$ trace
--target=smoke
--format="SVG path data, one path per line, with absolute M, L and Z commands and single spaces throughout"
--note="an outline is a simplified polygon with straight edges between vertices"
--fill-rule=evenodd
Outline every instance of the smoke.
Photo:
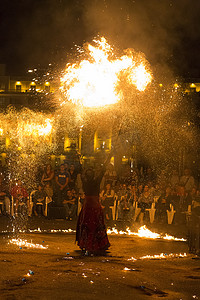
M 75 44 L 82 45 L 84 41 L 91 41 L 91 39 L 99 34 L 105 36 L 111 44 L 118 44 L 122 49 L 129 48 L 133 48 L 144 53 L 152 65 L 162 70 L 165 65 L 164 71 L 173 70 L 181 74 L 185 73 L 190 69 L 195 73 L 198 68 L 199 38 L 200 34 L 199 17 L 198 13 L 200 4 L 198 1 L 180 0 L 173 1 L 143 0 L 77 0 L 73 1 L 59 0 L 45 1 L 29 0 L 23 1 L 11 0 L 7 0 L 3 8 L 1 14 L 1 23 L 0 30 L 2 45 L 0 52 L 1 61 L 19 67 L 25 64 L 32 66 L 38 64 L 46 64 L 53 61 L 58 64 L 66 59 L 68 53 Z
M 188 0 L 178 1 L 160 1 L 156 0 L 146 1 L 147 0 L 133 1 L 128 0 L 108 1 L 104 1 L 87 1 L 87 8 L 84 14 L 85 18 L 85 23 L 89 28 L 95 28 L 96 32 L 100 32 L 100 34 L 105 35 L 112 39 L 115 44 L 116 40 L 120 46 L 124 48 L 133 48 L 137 51 L 141 51 L 145 54 L 152 65 L 159 69 L 167 71 L 171 69 L 178 72 L 186 72 L 190 66 L 190 60 L 191 53 L 187 51 L 189 47 L 186 50 L 186 40 L 188 44 L 200 35 L 199 19 L 198 12 L 199 2 L 192 3 Z

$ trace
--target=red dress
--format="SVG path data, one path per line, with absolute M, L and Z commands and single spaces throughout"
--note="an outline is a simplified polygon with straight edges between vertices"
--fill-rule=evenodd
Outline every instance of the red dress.
M 81 249 L 86 250 L 90 252 L 94 252 L 103 251 L 108 249 L 110 245 L 107 235 L 106 229 L 104 221 L 104 217 L 103 210 L 99 202 L 98 191 L 99 184 L 101 177 L 95 181 L 86 185 L 85 192 L 86 196 L 80 213 L 78 218 L 76 234 L 76 240 L 78 245 Z

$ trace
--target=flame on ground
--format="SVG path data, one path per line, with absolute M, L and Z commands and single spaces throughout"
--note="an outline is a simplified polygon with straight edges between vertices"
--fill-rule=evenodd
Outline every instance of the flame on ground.
M 182 258 L 187 257 L 187 253 L 178 253 L 180 254 L 172 253 L 168 254 L 166 253 L 162 253 L 160 254 L 152 255 L 148 255 L 140 257 L 138 259 L 134 257 L 129 258 L 128 261 L 132 261 L 133 262 L 138 260 L 151 259 L 160 259 L 175 258 Z
M 26 241 L 28 240 L 16 239 L 12 239 L 8 242 L 11 244 L 18 245 L 16 246 L 28 248 L 41 249 L 46 249 L 49 247 L 45 246 L 44 246 L 40 244 L 35 244 L 31 242 Z
M 131 49 L 127 50 L 125 54 L 118 58 L 114 58 L 113 50 L 104 37 L 99 40 L 93 40 L 97 47 L 87 44 L 86 53 L 88 55 L 88 59 L 84 59 L 78 63 L 72 64 L 67 64 L 64 76 L 61 79 L 61 90 L 68 101 L 76 104 L 80 104 L 86 107 L 97 107 L 116 103 L 123 97 L 123 93 L 122 89 L 118 88 L 121 78 L 130 85 L 134 85 L 139 91 L 144 91 L 152 79 L 152 75 L 148 69 L 146 59 L 140 54 L 134 53 Z
M 144 225 L 145 226 L 141 226 L 138 230 L 138 232 L 132 232 L 128 226 L 126 229 L 126 231 L 120 230 L 119 232 L 117 228 L 108 228 L 107 230 L 107 234 L 110 235 L 125 235 L 132 236 L 130 235 L 137 236 L 142 238 L 157 239 L 162 239 L 170 241 L 179 241 L 184 242 L 187 240 L 183 238 L 177 238 L 173 236 L 166 234 L 165 235 L 157 233 L 151 231 Z M 28 232 L 31 233 L 45 233 L 43 232 L 52 233 L 76 233 L 76 230 L 70 229 L 57 229 L 45 230 L 38 227 L 37 229 L 28 229 Z M 20 230 L 19 232 L 21 233 L 25 233 L 25 231 Z M 7 233 L 9 231 L 3 231 L 3 233 Z
M 138 232 L 133 232 L 128 228 L 126 228 L 126 231 L 119 231 L 115 228 L 109 229 L 107 231 L 108 234 L 125 235 L 132 235 L 145 238 L 156 239 L 172 240 L 175 241 L 186 241 L 186 239 L 182 238 L 177 238 L 173 236 L 166 234 L 164 236 L 161 234 L 150 231 L 146 226 L 146 225 L 142 226 L 138 229 Z

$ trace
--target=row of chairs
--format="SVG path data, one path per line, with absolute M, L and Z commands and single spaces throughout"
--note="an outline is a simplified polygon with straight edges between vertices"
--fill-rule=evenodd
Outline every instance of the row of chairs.
M 145 209 L 148 214 L 150 223 L 153 223 L 155 220 L 155 216 L 156 210 L 155 206 L 158 199 L 158 197 L 154 197 L 154 201 L 151 205 L 151 209 Z M 110 206 L 110 207 L 112 211 L 112 219 L 117 221 L 118 217 L 118 197 L 116 194 L 114 198 L 114 202 L 113 206 Z M 176 212 L 172 204 L 170 204 L 170 209 L 166 211 L 168 224 L 172 224 L 174 219 L 174 217 Z M 36 190 L 35 190 L 30 193 L 30 195 L 28 201 L 28 216 L 32 216 L 33 204 L 33 197 Z M 136 220 L 139 215 L 142 209 L 138 207 L 138 202 L 134 202 L 133 205 L 134 213 L 133 220 Z M 51 197 L 46 197 L 45 200 L 45 204 L 44 215 L 47 216 L 48 214 L 48 204 L 53 201 Z M 14 201 L 13 197 L 11 197 L 11 201 L 10 214 L 12 217 L 14 214 Z M 186 220 L 188 221 L 191 215 L 191 204 L 190 206 L 189 204 L 188 209 L 185 213 L 186 213 Z M 78 201 L 77 214 L 78 216 L 82 207 L 82 204 L 79 197 Z M 1 200 L 0 204 L 2 207 L 2 211 L 4 207 L 4 204 Z M 40 206 L 44 204 L 41 203 L 39 201 L 36 205 Z M 19 205 L 23 205 L 23 203 L 19 203 Z
M 154 197 L 154 201 L 151 205 L 151 208 L 145 210 L 148 212 L 149 218 L 150 223 L 153 223 L 155 219 L 156 208 L 155 207 L 158 197 Z M 114 205 L 110 207 L 112 211 L 112 216 L 113 220 L 117 220 L 118 218 L 118 197 L 119 196 L 115 195 L 114 200 Z M 172 224 L 173 220 L 174 220 L 174 216 L 176 212 L 172 204 L 170 204 L 170 210 L 166 210 L 167 216 L 168 224 Z M 136 220 L 139 215 L 141 211 L 141 208 L 138 207 L 138 202 L 133 202 L 134 213 L 133 220 Z M 82 205 L 79 198 L 78 203 L 77 215 L 78 214 L 79 214 L 82 207 Z

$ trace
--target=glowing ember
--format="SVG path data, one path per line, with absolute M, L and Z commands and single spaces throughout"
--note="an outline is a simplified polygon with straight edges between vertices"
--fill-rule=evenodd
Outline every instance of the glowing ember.
M 135 86 L 140 91 L 144 91 L 146 87 L 151 81 L 152 77 L 146 66 L 147 62 L 141 54 L 137 54 L 129 49 L 124 55 L 116 59 L 114 57 L 111 47 L 103 36 L 100 40 L 94 40 L 96 47 L 89 44 L 87 46 L 86 52 L 88 52 L 88 59 L 85 59 L 78 63 L 74 64 L 68 64 L 65 71 L 65 75 L 61 79 L 62 88 L 61 89 L 67 100 L 73 103 L 82 105 L 86 107 L 97 107 L 117 103 L 122 97 L 123 91 L 119 88 L 120 78 L 122 78 L 127 83 Z
M 48 248 L 46 245 L 46 247 L 42 245 L 38 244 L 34 244 L 34 243 L 27 242 L 27 240 L 17 239 L 12 239 L 8 242 L 11 244 L 18 245 L 16 246 L 29 248 L 40 249 L 46 249 Z

